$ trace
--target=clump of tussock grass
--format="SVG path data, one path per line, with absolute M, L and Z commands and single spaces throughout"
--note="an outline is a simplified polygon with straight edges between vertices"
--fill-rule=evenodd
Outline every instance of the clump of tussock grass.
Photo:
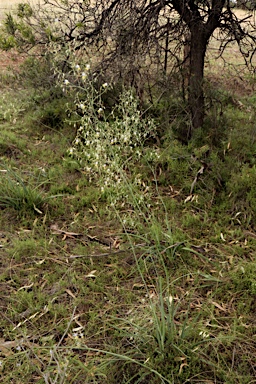
M 23 178 L 15 171 L 8 167 L 1 165 L 0 182 L 0 207 L 4 209 L 5 208 L 12 208 L 21 214 L 28 212 L 38 213 L 41 214 L 42 212 L 43 206 L 46 200 L 42 194 L 39 190 L 39 185 L 35 186 L 30 185 L 29 182 L 25 182 Z

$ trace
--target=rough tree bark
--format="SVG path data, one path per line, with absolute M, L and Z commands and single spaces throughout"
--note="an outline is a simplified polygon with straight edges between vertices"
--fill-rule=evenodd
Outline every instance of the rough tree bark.
M 204 109 L 204 92 L 203 87 L 205 58 L 206 52 L 210 37 L 211 37 L 214 31 L 220 24 L 220 18 L 222 14 L 225 2 L 225 0 L 213 0 L 211 9 L 209 10 L 206 22 L 203 18 L 196 3 L 192 0 L 185 2 L 181 0 L 173 0 L 172 2 L 175 10 L 177 11 L 181 18 L 187 25 L 190 31 L 189 63 L 188 94 L 188 102 L 191 118 L 191 130 L 188 135 L 191 136 L 193 130 L 202 126 L 204 119 L 205 112 Z
M 208 42 L 206 37 L 203 31 L 198 32 L 198 27 L 191 29 L 190 59 L 190 68 L 188 88 L 188 102 L 190 110 L 192 122 L 192 127 L 196 129 L 201 126 L 202 126 L 204 118 L 204 94 L 203 90 L 204 68 L 205 55 Z

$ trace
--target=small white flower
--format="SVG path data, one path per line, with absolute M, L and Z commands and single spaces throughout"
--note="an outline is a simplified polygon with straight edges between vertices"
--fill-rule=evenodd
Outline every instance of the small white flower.
M 65 86 L 66 85 L 70 84 L 69 80 L 67 79 L 65 79 L 64 82 Z
M 58 20 L 60 19 L 56 18 L 54 20 L 55 23 L 58 23 L 60 21 Z
M 207 332 L 201 331 L 200 331 L 199 335 L 203 337 L 204 338 L 209 338 L 210 336 Z
M 98 110 L 98 114 L 101 114 L 103 112 L 103 108 L 99 108 Z
M 102 87 L 104 88 L 108 87 L 108 83 L 107 82 L 103 84 Z
M 82 80 L 86 80 L 87 76 L 88 75 L 84 72 L 83 71 L 81 75 L 82 79 Z
M 79 69 L 81 69 L 79 65 L 77 64 L 75 67 L 76 70 L 79 71 L 81 70 Z
M 82 103 L 78 106 L 83 110 L 85 109 L 85 105 Z
M 85 70 L 88 71 L 90 70 L 90 64 L 88 64 L 85 66 Z

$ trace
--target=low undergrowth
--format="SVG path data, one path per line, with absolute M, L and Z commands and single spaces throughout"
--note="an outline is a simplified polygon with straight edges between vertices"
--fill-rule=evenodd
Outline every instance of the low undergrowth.
M 176 119 L 170 115 L 168 124 L 161 133 L 161 114 L 156 110 L 151 114 L 142 110 L 132 89 L 120 92 L 119 104 L 111 108 L 103 103 L 105 92 L 111 92 L 111 86 L 104 83 L 93 86 L 89 63 L 81 67 L 73 65 L 68 78 L 60 78 L 56 105 L 64 107 L 53 120 L 46 90 L 28 93 L 26 97 L 13 94 L 9 89 L 4 89 L 4 102 L 1 111 L 1 129 L 4 140 L 0 141 L 1 168 L 0 181 L 1 262 L 0 277 L 1 293 L 0 376 L 3 383 L 138 383 L 255 383 L 255 295 L 256 249 L 255 220 L 255 109 L 249 98 L 243 100 L 243 109 L 226 102 L 225 119 L 211 125 L 211 118 L 188 145 L 181 144 L 175 132 Z M 40 108 L 39 98 L 44 98 L 46 104 Z

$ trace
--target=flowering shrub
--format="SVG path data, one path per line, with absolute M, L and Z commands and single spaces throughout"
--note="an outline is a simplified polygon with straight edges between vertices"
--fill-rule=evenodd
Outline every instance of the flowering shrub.
M 73 74 L 75 74 L 76 84 L 72 84 L 70 79 L 64 78 L 62 80 L 63 88 L 66 92 L 77 89 L 75 105 L 76 103 L 78 121 L 76 123 L 79 127 L 72 146 L 69 150 L 69 155 L 78 160 L 88 176 L 89 181 L 97 182 L 104 194 L 109 188 L 114 187 L 115 195 L 123 199 L 127 197 L 127 178 L 129 174 L 129 163 L 136 163 L 142 156 L 147 155 L 143 145 L 146 138 L 155 133 L 156 127 L 155 122 L 149 118 L 144 118 L 139 108 L 139 104 L 138 100 L 134 95 L 131 89 L 123 91 L 119 98 L 119 102 L 107 116 L 102 99 L 102 96 L 110 87 L 106 82 L 97 89 L 96 84 L 97 80 L 90 71 L 90 67 L 87 63 L 83 71 L 79 65 L 75 65 Z M 129 183 L 129 189 L 132 183 L 135 188 L 140 187 L 140 178 L 133 174 Z M 151 150 L 149 155 L 151 158 L 158 155 Z

